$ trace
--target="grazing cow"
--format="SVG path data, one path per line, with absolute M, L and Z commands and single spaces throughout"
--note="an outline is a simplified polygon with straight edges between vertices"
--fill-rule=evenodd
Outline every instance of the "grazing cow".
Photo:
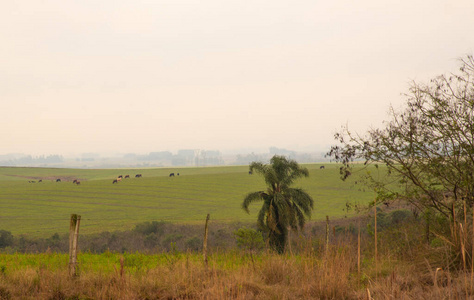
M 177 173 L 177 177 L 178 176 L 181 174 Z
M 81 182 L 77 180 L 76 179 L 76 184 L 79 185 L 80 185 Z
M 320 169 L 325 169 L 325 166 L 320 166 Z
M 115 179 L 113 180 L 113 184 L 118 183 L 118 181 L 119 180 Z
M 41 183 L 43 181 L 41 179 L 37 182 Z
M 136 174 L 135 177 L 138 178 L 142 177 L 142 174 Z
M 129 175 L 125 175 L 126 176 L 123 178 L 127 179 L 125 178 L 130 178 L 130 176 Z
M 73 184 L 78 182 L 78 180 L 76 178 L 74 181 L 73 179 Z
M 29 181 L 29 183 L 36 183 L 36 181 Z
M 169 177 L 174 177 L 176 175 L 173 173 L 171 173 L 170 172 Z
M 249 171 L 249 175 L 252 175 L 254 173 L 251 171 Z
M 56 179 L 56 182 L 61 182 L 61 179 Z
M 122 177 L 118 177 L 117 180 L 118 181 L 122 181 Z

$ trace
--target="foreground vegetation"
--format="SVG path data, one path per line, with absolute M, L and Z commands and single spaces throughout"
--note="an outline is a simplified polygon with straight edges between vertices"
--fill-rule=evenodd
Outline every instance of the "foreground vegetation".
M 425 240 L 424 220 L 407 214 L 379 212 L 378 255 L 374 254 L 373 215 L 365 219 L 355 219 L 331 228 L 330 243 L 326 249 L 323 223 L 299 235 L 293 235 L 289 246 L 283 255 L 269 251 L 267 247 L 245 247 L 248 243 L 227 250 L 211 247 L 207 266 L 200 252 L 171 249 L 147 254 L 135 252 L 118 253 L 106 251 L 100 254 L 85 252 L 79 254 L 78 277 L 68 276 L 68 255 L 49 251 L 38 254 L 0 253 L 0 299 L 367 299 L 371 297 L 375 299 L 467 299 L 474 294 L 473 270 L 456 262 L 452 245 L 446 243 L 432 235 L 430 244 Z M 362 232 L 359 245 L 358 224 L 369 224 Z

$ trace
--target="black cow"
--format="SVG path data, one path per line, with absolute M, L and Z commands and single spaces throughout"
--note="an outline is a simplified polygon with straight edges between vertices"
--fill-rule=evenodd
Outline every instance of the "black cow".
M 249 171 L 249 175 L 252 175 L 254 173 L 251 171 Z
M 41 183 L 43 181 L 41 179 L 37 182 Z
M 136 174 L 135 177 L 138 178 L 142 177 L 142 174 Z
M 76 184 L 79 185 L 80 185 L 81 182 L 77 180 L 76 179 Z
M 126 176 L 123 178 L 127 179 L 125 178 L 130 178 L 130 176 L 129 175 L 125 175 Z
M 74 181 L 73 179 L 73 184 L 78 182 L 78 180 L 76 178 Z
M 119 180 L 115 179 L 113 180 L 113 184 L 118 183 L 118 181 Z
M 170 172 L 169 177 L 174 177 L 176 175 L 173 173 L 171 173 Z
M 325 169 L 325 166 L 320 166 L 320 169 Z
M 178 176 L 181 174 L 177 173 L 177 177 Z
M 124 176 L 120 175 L 116 178 L 124 178 L 122 177 Z
M 56 179 L 56 182 L 61 182 L 61 179 Z

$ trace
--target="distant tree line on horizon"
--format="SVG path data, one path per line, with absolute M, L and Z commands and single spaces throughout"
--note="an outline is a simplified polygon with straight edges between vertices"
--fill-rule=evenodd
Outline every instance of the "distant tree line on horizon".
M 270 147 L 269 152 L 263 153 L 252 153 L 232 155 L 224 155 L 218 150 L 183 149 L 179 150 L 174 154 L 169 151 L 156 151 L 145 154 L 127 153 L 119 157 L 112 157 L 102 156 L 97 153 L 82 153 L 79 157 L 73 158 L 65 158 L 61 155 L 35 156 L 17 153 L 0 155 L 0 166 L 46 166 L 53 163 L 56 168 L 60 163 L 60 167 L 100 168 L 131 167 L 155 167 L 178 166 L 209 166 L 232 165 L 247 165 L 254 161 L 268 162 L 273 155 L 281 155 L 295 160 L 300 163 L 322 162 L 328 160 L 325 156 L 325 152 L 303 153 L 282 148 Z M 79 166 L 78 163 L 85 163 Z
M 59 155 L 49 155 L 47 156 L 43 155 L 35 157 L 28 155 L 20 157 L 14 158 L 8 158 L 9 156 L 4 154 L 3 158 L 7 158 L 8 159 L 0 160 L 0 165 L 5 166 L 29 165 L 34 164 L 58 163 L 60 163 L 64 162 L 63 156 Z
M 220 151 L 216 150 L 202 150 L 186 149 L 184 150 L 179 150 L 177 154 L 173 154 L 169 151 L 151 152 L 145 155 L 140 155 L 133 153 L 129 153 L 124 155 L 125 160 L 126 159 L 142 161 L 156 161 L 165 162 L 171 165 L 176 166 L 181 166 L 192 165 L 196 166 L 219 165 L 223 165 L 224 163 Z

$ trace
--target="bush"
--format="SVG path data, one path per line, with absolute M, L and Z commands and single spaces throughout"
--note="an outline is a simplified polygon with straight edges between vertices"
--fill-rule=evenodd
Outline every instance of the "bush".
M 8 247 L 13 245 L 13 236 L 10 231 L 0 230 L 0 248 L 3 248 Z
M 234 234 L 236 237 L 237 246 L 242 249 L 254 251 L 259 250 L 261 250 L 265 245 L 261 232 L 256 231 L 255 229 L 247 228 L 241 228 L 234 232 Z
M 146 222 L 138 224 L 135 226 L 134 231 L 140 233 L 144 235 L 148 235 L 153 233 L 158 235 L 162 235 L 164 231 L 165 222 L 164 221 L 156 222 L 158 221 L 154 221 L 150 222 Z
M 411 212 L 407 210 L 396 210 L 390 213 L 391 221 L 392 224 L 396 224 L 397 225 L 402 223 L 406 221 L 410 218 Z
M 163 246 L 166 246 L 171 243 L 175 243 L 183 238 L 183 235 L 174 233 L 172 234 L 166 235 L 162 243 Z
M 185 242 L 185 246 L 187 250 L 188 249 L 192 251 L 199 251 L 202 247 L 203 243 L 201 239 L 197 237 L 194 237 L 189 239 Z
M 152 234 L 147 235 L 144 240 L 144 243 L 147 248 L 155 248 L 158 244 L 159 246 L 159 237 L 154 233 L 150 233 Z

